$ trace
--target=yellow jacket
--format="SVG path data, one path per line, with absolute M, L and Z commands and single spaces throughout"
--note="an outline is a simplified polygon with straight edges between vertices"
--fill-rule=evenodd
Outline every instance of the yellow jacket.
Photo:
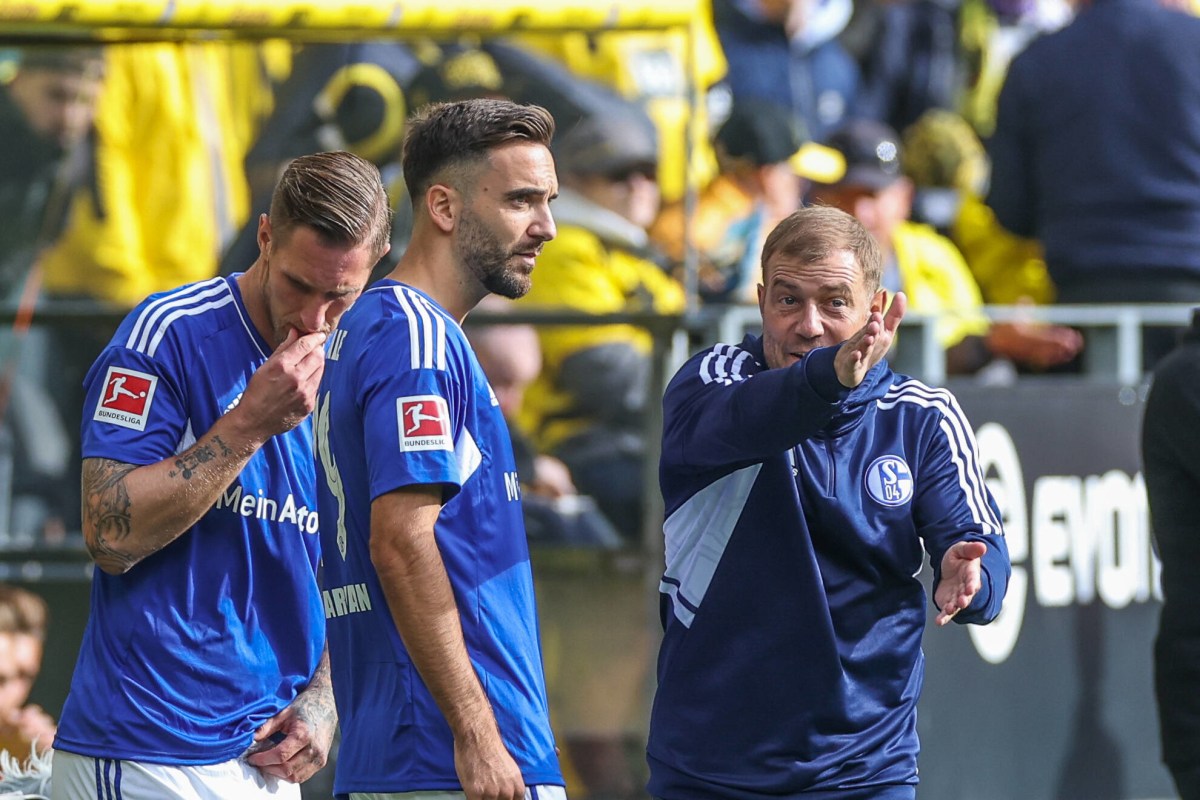
M 1007 231 L 996 221 L 994 213 L 979 197 L 967 194 L 964 198 L 958 214 L 950 231 L 978 284 L 986 302 L 993 304 L 1013 304 L 1026 300 L 1039 304 L 1054 303 L 1056 290 L 1048 274 L 1040 245 L 1036 240 L 1019 237 Z
M 534 272 L 532 290 L 520 303 L 525 309 L 570 309 L 592 314 L 651 311 L 667 314 L 682 312 L 685 303 L 682 287 L 651 261 L 580 226 L 560 223 L 556 238 L 545 245 Z M 621 343 L 648 357 L 654 340 L 647 330 L 631 325 L 540 326 L 539 338 L 543 353 L 543 371 L 526 393 L 519 421 L 542 452 L 552 452 L 560 442 L 592 423 L 574 412 L 575 399 L 558 384 L 558 372 L 567 358 L 590 348 Z M 618 381 L 624 376 L 612 376 Z
M 908 308 L 911 313 L 939 317 L 936 327 L 938 337 L 944 348 L 952 347 L 971 335 L 985 335 L 990 323 L 981 311 L 982 299 L 979 288 L 961 255 L 952 242 L 927 225 L 903 221 L 893 233 L 892 242 L 903 290 L 908 298 Z
M 48 251 L 43 262 L 43 288 L 49 294 L 86 296 L 128 309 L 149 294 L 216 275 L 220 252 L 247 219 L 249 196 L 242 162 L 261 116 L 269 109 L 269 101 L 257 93 L 270 91 L 262 72 L 246 50 L 254 45 L 213 43 L 111 45 L 107 51 L 105 83 L 96 114 L 97 144 L 95 193 L 85 189 L 72 198 L 71 218 L 61 240 Z

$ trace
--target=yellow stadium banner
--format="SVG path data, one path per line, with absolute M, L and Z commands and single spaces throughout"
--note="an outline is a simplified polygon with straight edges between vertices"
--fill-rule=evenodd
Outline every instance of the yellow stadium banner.
M 564 30 L 657 29 L 686 26 L 697 13 L 701 0 L 449 0 L 131 0 L 0 0 L 0 39 L 20 38 L 22 33 L 96 35 L 103 39 L 131 32 L 143 36 L 158 30 L 165 38 L 174 32 L 200 31 L 300 33 L 393 33 L 452 34 L 465 32 L 502 33 L 514 30 Z

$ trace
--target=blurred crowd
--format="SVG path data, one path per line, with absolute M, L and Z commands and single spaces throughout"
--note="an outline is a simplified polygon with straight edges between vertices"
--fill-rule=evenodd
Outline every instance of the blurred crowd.
M 45 46 L 0 50 L 0 287 L 11 321 L 0 338 L 0 490 L 0 534 L 11 544 L 55 541 L 78 529 L 77 438 L 83 375 L 125 311 L 148 294 L 221 273 L 242 272 L 256 257 L 255 227 L 282 167 L 295 156 L 320 150 L 349 149 L 380 166 L 396 209 L 393 247 L 379 274 L 403 251 L 411 217 L 398 162 L 408 111 L 430 101 L 492 95 L 544 105 L 559 122 L 554 150 L 562 192 L 553 207 L 559 233 L 540 256 L 532 293 L 514 305 L 492 304 L 471 334 L 519 445 L 531 540 L 614 549 L 640 543 L 653 338 L 638 325 L 494 325 L 494 315 L 526 311 L 682 313 L 699 305 L 758 303 L 759 252 L 766 232 L 803 203 L 835 205 L 859 217 L 886 253 L 885 289 L 907 293 L 910 314 L 934 316 L 950 375 L 1077 370 L 1085 341 L 1078 329 L 1033 322 L 989 322 L 985 304 L 1200 302 L 1200 3 L 1189 0 L 711 0 L 686 31 L 519 32 L 503 37 L 298 44 L 281 40 Z M 588 634 L 630 662 L 621 692 L 606 686 L 566 739 L 572 762 L 597 797 L 632 794 L 632 779 L 605 766 L 621 758 L 619 732 L 643 729 L 611 698 L 639 690 L 647 651 L 641 618 L 627 632 L 598 617 Z M 1147 367 L 1171 345 L 1148 338 Z M 608 707 L 612 721 L 596 723 L 596 707 Z

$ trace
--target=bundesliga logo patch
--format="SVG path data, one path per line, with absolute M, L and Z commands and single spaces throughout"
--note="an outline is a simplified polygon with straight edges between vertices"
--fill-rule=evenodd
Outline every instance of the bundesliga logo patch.
M 134 370 L 110 365 L 107 372 L 103 390 L 98 401 L 93 419 L 140 431 L 144 430 L 159 377 Z
M 450 434 L 450 419 L 447 405 L 444 399 L 438 396 L 411 396 L 396 399 L 400 446 L 401 451 L 417 451 L 440 450 L 453 451 L 453 445 Z

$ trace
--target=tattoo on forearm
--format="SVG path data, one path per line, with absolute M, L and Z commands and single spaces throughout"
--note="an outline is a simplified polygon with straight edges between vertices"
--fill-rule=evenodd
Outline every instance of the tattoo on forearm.
M 308 686 L 296 698 L 296 713 L 302 719 L 315 731 L 323 731 L 331 734 L 337 723 L 336 707 L 332 691 L 329 660 L 327 655 L 323 655 Z
M 310 691 L 306 691 L 297 698 L 297 713 L 315 729 L 330 730 L 336 725 L 337 715 L 333 696 L 329 686 L 315 687 Z
M 213 460 L 216 456 L 211 445 L 205 443 L 197 446 L 177 457 L 174 463 L 176 468 L 169 471 L 168 476 L 173 477 L 180 475 L 185 480 L 190 480 L 198 467 L 203 464 Z
M 229 457 L 234 455 L 234 451 L 226 445 L 219 435 L 215 435 L 213 439 L 214 444 L 220 448 L 222 457 Z
M 213 447 L 219 449 L 219 455 L 226 458 L 234 455 L 233 450 L 224 443 L 220 436 L 213 436 L 211 443 L 198 444 L 190 450 L 177 457 L 174 463 L 174 468 L 168 471 L 168 477 L 180 476 L 185 480 L 190 480 L 199 466 L 203 464 L 214 460 L 218 454 Z
M 84 531 L 94 531 L 94 537 L 89 537 L 88 545 L 95 561 L 127 564 L 133 561 L 129 556 L 120 552 L 112 546 L 128 537 L 132 529 L 132 504 L 125 482 L 126 476 L 135 466 L 107 459 L 86 459 L 83 468 L 83 493 L 85 521 Z

